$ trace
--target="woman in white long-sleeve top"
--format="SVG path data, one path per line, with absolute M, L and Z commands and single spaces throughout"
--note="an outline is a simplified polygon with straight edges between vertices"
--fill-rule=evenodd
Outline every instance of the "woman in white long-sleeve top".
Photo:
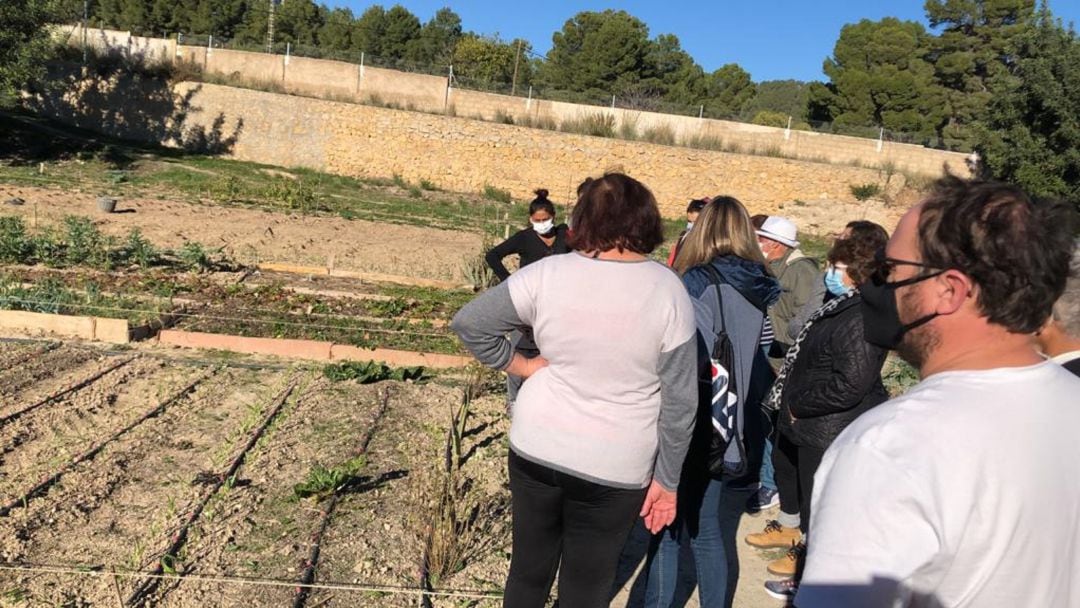
M 675 272 L 647 257 L 662 241 L 662 224 L 654 197 L 642 183 L 617 173 L 584 183 L 573 216 L 572 254 L 547 258 L 518 271 L 505 282 L 483 294 L 461 310 L 451 325 L 472 353 L 485 365 L 527 378 L 517 398 L 510 434 L 509 474 L 513 508 L 513 552 L 503 606 L 523 608 L 543 607 L 558 570 L 560 607 L 606 607 L 620 551 L 637 516 L 656 532 L 673 520 L 681 469 L 695 420 L 697 404 L 695 322 L 691 301 Z M 513 352 L 503 336 L 516 327 L 531 327 L 543 356 L 529 360 Z

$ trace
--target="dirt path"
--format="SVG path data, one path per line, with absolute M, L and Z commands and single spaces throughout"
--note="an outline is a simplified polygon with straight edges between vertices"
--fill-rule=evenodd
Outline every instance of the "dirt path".
M 23 206 L 0 208 L 0 214 L 21 214 L 32 227 L 37 222 L 42 225 L 57 224 L 68 214 L 91 216 L 105 233 L 121 237 L 134 227 L 140 228 L 146 238 L 158 246 L 176 248 L 189 241 L 197 241 L 212 249 L 224 248 L 224 252 L 242 263 L 279 262 L 325 267 L 332 259 L 336 269 L 460 281 L 463 258 L 479 253 L 482 245 L 480 234 L 414 226 L 351 220 L 333 216 L 318 217 L 145 198 L 124 199 L 118 206 L 120 213 L 104 214 L 97 211 L 95 195 L 24 186 L 0 185 L 0 200 L 16 197 L 26 200 Z

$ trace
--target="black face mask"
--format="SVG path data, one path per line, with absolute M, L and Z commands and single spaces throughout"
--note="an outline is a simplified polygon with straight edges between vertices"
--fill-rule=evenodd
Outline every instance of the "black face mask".
M 944 270 L 895 282 L 887 282 L 875 277 L 860 286 L 861 310 L 864 329 L 864 339 L 871 344 L 891 350 L 896 350 L 907 332 L 924 324 L 937 317 L 939 313 L 932 313 L 905 325 L 899 317 L 896 290 L 901 287 L 918 283 L 940 275 Z

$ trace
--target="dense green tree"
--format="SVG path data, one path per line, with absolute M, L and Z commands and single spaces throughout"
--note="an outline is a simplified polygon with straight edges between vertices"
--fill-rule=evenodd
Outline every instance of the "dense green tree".
M 561 30 L 553 34 L 552 46 L 537 78 L 550 89 L 578 92 L 594 98 L 626 92 L 639 83 L 647 74 L 648 55 L 651 49 L 648 28 L 643 22 L 624 11 L 607 10 L 602 12 L 581 12 L 566 22 Z
M 417 62 L 431 64 L 445 64 L 449 63 L 456 46 L 462 35 L 462 25 L 460 17 L 455 12 L 448 8 L 441 8 L 422 28 L 418 38 L 413 40 L 409 49 L 409 59 Z
M 866 20 L 843 26 L 832 56 L 825 61 L 824 71 L 831 81 L 826 86 L 811 86 L 809 96 L 815 114 L 826 114 L 812 117 L 832 120 L 840 131 L 860 127 L 882 127 L 891 131 L 918 134 L 927 139 L 932 137 L 941 118 L 940 89 L 934 85 L 934 68 L 925 60 L 930 36 L 921 24 L 889 17 L 878 21 Z
M 187 21 L 185 30 L 194 33 L 211 35 L 226 40 L 233 39 L 248 9 L 248 3 L 244 0 L 195 0 L 189 4 L 190 7 L 184 17 Z
M 323 25 L 321 19 L 322 15 L 318 5 L 312 0 L 289 0 L 278 5 L 275 17 L 275 41 L 303 45 L 316 45 L 319 33 Z M 219 0 L 214 0 L 215 4 Z
M 1006 76 L 1010 69 L 1015 38 L 1029 28 L 1035 13 L 1035 0 L 926 0 L 925 7 L 927 17 L 932 27 L 940 30 L 940 35 L 929 40 L 930 51 L 926 58 L 934 66 L 936 79 L 944 89 L 943 119 L 937 129 L 946 146 L 959 149 L 971 149 L 974 133 L 973 126 L 985 113 L 992 96 L 990 91 L 995 85 L 994 80 Z
M 386 33 L 386 10 L 380 5 L 373 5 L 364 11 L 356 22 L 353 32 L 353 47 L 368 54 L 375 56 L 383 56 L 383 43 Z
M 406 58 L 410 55 L 410 50 L 421 31 L 421 24 L 418 18 L 405 8 L 399 5 L 395 5 L 385 13 L 383 36 L 380 55 L 386 58 L 398 60 Z
M 493 37 L 482 37 L 471 33 L 463 36 L 456 45 L 452 59 L 455 74 L 462 83 L 488 86 L 499 84 L 508 86 L 512 83 L 516 62 L 518 69 L 518 86 L 528 86 L 531 78 L 531 66 L 524 58 L 531 49 L 527 42 L 522 41 L 522 58 L 518 57 L 518 40 L 505 42 Z
M 318 41 L 321 49 L 342 51 L 351 49 L 353 44 L 353 32 L 356 21 L 352 12 L 346 8 L 337 8 L 330 10 L 323 7 L 323 24 L 318 33 Z
M 749 73 L 736 64 L 731 63 L 723 66 L 707 76 L 704 81 L 703 102 L 705 109 L 711 116 L 719 118 L 736 118 L 744 113 L 755 94 L 755 86 Z
M 762 112 L 777 113 L 786 117 L 791 116 L 797 121 L 802 121 L 806 119 L 809 96 L 810 84 L 795 80 L 775 80 L 757 83 L 754 97 L 747 106 L 745 116 L 753 117 Z
M 701 95 L 704 78 L 704 72 L 681 46 L 679 39 L 673 34 L 664 34 L 656 37 L 650 44 L 646 58 L 644 84 L 672 103 L 695 104 Z
M 976 128 L 978 148 L 984 159 L 986 169 L 995 177 L 1018 184 L 1036 195 L 1063 197 L 1080 206 L 1080 40 L 1074 30 L 1064 28 L 1044 7 L 1033 26 L 1016 37 L 1008 73 L 997 78 L 985 121 Z
M 0 5 L 0 102 L 5 98 L 10 100 L 16 91 L 20 90 L 39 75 L 50 52 L 49 33 L 45 26 L 52 21 L 56 4 L 48 0 L 4 0 Z
M 247 8 L 240 24 L 236 27 L 234 35 L 234 42 L 238 44 L 264 47 L 267 41 L 267 30 L 270 5 L 269 0 L 249 0 Z M 192 30 L 192 33 L 198 34 L 202 32 Z

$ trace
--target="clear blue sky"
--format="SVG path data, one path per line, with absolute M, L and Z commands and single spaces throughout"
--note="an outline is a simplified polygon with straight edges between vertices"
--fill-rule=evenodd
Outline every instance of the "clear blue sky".
M 333 6 L 347 6 L 358 15 L 373 3 L 388 7 L 399 2 L 425 22 L 441 7 L 448 6 L 461 16 L 464 29 L 483 34 L 498 34 L 504 39 L 523 38 L 531 42 L 536 52 L 545 54 L 551 45 L 551 35 L 576 13 L 585 10 L 624 9 L 649 25 L 651 36 L 668 32 L 677 35 L 684 49 L 708 72 L 733 61 L 750 72 L 755 81 L 793 78 L 803 80 L 822 79 L 822 62 L 831 52 L 842 26 L 864 18 L 877 19 L 887 16 L 924 21 L 923 0 L 698 0 L 628 0 L 618 3 L 589 0 L 409 0 L 373 2 L 366 0 L 322 0 Z M 1080 0 L 1050 0 L 1053 13 L 1067 21 L 1080 22 Z

